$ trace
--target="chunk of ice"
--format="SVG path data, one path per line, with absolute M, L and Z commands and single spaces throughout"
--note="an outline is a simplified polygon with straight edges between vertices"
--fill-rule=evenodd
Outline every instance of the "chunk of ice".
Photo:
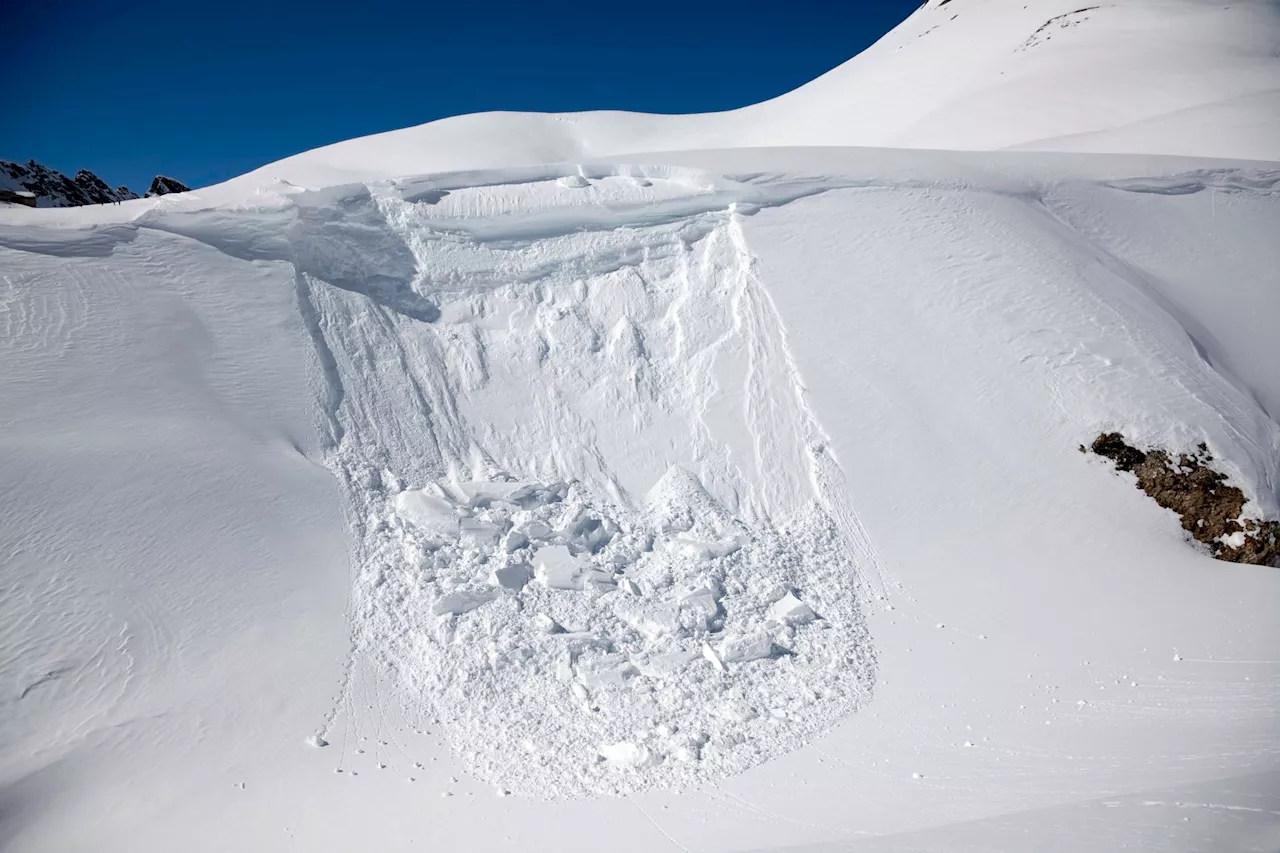
M 622 610 L 619 614 L 626 624 L 652 641 L 666 637 L 677 636 L 683 633 L 679 611 L 675 604 L 661 604 L 656 606 L 633 610 L 629 608 Z
M 542 634 L 552 634 L 563 633 L 564 629 L 552 618 L 545 614 L 539 614 L 532 619 L 535 626 Z

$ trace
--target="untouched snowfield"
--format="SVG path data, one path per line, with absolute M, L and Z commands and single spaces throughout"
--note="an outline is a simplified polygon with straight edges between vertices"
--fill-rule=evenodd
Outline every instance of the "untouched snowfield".
M 0 212 L 0 788 L 0 849 L 8 851 L 291 850 L 750 851 L 1275 851 L 1280 841 L 1280 569 L 1217 562 L 1187 542 L 1177 520 L 1081 446 L 1106 429 L 1178 452 L 1205 442 L 1260 516 L 1280 513 L 1280 163 L 1211 157 L 1280 157 L 1274 132 L 1274 6 L 1123 2 L 1036 29 L 1069 8 L 955 0 L 928 6 L 866 54 L 785 98 L 732 114 L 675 119 L 593 114 L 553 146 L 520 131 L 571 120 L 547 116 L 467 117 L 317 150 L 209 190 L 100 208 Z M 1084 98 L 1095 71 L 1110 93 L 1089 109 L 993 119 L 981 103 L 1019 112 L 1055 78 Z M 977 51 L 981 67 L 919 81 L 973 46 L 969 13 L 1042 64 Z M 875 136 L 844 135 L 811 123 L 855 114 L 813 107 L 885 97 Z M 1067 45 L 1091 32 L 1090 56 L 1113 56 L 1118 38 L 1142 56 L 1131 79 L 1110 76 Z M 1162 55 L 1206 90 L 1143 88 Z M 918 99 L 842 81 L 857 68 L 882 68 Z M 923 68 L 900 44 L 961 32 Z M 1072 149 L 979 152 L 830 147 L 864 141 L 915 147 Z M 948 110 L 973 118 L 936 138 L 919 129 Z M 1158 19 L 1178 36 L 1131 40 Z
M 931 0 L 868 50 L 801 88 L 769 101 L 724 113 L 676 116 L 613 112 L 554 114 L 486 113 L 463 116 L 331 145 L 276 162 L 232 182 L 245 190 L 277 180 L 315 187 L 395 176 L 615 158 L 637 153 L 754 147 L 837 146 L 988 150 L 1005 149 L 1190 155 L 1280 161 L 1280 15 L 1270 0 L 1216 3 L 1199 0 L 1123 0 L 1095 3 L 1084 0 Z M 768 62 L 768 57 L 743 56 L 742 63 Z

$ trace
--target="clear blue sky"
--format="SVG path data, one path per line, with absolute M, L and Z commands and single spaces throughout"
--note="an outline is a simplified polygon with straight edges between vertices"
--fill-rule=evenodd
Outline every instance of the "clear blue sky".
M 285 156 L 336 141 L 464 113 L 495 109 L 557 111 L 609 108 L 674 113 L 729 109 L 781 94 L 834 67 L 875 41 L 919 6 L 920 0 L 724 3 L 703 0 L 622 2 L 436 2 L 227 0 L 210 4 L 119 0 L 15 0 L 10 0 L 6 43 L 0 53 L 0 78 L 8 95 L 0 122 L 0 159 L 35 159 L 62 171 L 90 168 L 109 182 L 142 191 L 157 172 L 197 186 L 221 181 Z

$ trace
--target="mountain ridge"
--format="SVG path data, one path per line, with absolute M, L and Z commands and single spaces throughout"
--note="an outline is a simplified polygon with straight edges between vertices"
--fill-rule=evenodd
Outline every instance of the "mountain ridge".
M 64 173 L 46 166 L 32 159 L 25 164 L 14 161 L 0 160 L 0 201 L 43 207 L 73 207 L 117 203 L 144 197 L 123 185 L 113 188 L 93 172 L 82 168 L 69 178 Z M 157 174 L 144 196 L 149 197 L 189 191 L 188 187 L 175 179 Z

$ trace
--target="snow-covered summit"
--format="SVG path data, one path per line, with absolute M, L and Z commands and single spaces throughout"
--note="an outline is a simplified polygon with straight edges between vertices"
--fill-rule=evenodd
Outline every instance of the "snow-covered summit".
M 245 178 L 258 185 L 276 178 L 310 186 L 424 173 L 591 160 L 644 152 L 791 146 L 848 146 L 990 150 L 1012 148 L 1280 160 L 1280 11 L 1274 3 L 1252 0 L 1227 5 L 1199 0 L 1127 0 L 1091 4 L 1086 0 L 932 0 L 871 48 L 811 83 L 773 100 L 724 113 L 672 116 L 605 111 L 561 114 L 495 112 L 461 116 L 327 146 L 261 168 Z

